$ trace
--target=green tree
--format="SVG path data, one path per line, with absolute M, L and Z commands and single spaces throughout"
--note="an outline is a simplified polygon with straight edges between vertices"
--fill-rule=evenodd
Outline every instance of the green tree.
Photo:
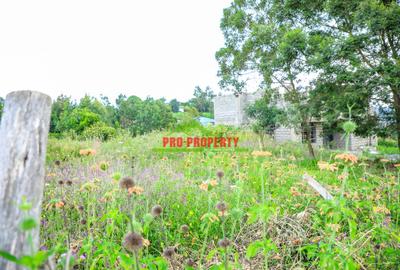
M 375 101 L 375 106 L 392 108 L 398 142 L 400 148 L 400 8 L 399 1 L 393 0 L 313 0 L 305 0 L 303 1 L 282 1 L 281 16 L 295 18 L 308 32 L 316 32 L 330 38 L 332 42 L 327 48 L 320 64 L 323 66 L 325 79 L 329 78 L 329 82 L 337 82 L 337 85 L 343 86 L 343 81 L 347 82 L 346 86 L 353 86 L 353 95 L 362 88 L 361 94 L 365 96 L 365 91 L 370 91 L 366 95 L 370 97 L 369 102 Z
M 138 96 L 131 96 L 128 98 L 121 96 L 117 100 L 117 106 L 119 121 L 122 127 L 128 129 L 133 136 L 143 134 L 155 130 L 160 130 L 169 126 L 175 122 L 170 106 L 162 100 L 156 100 L 149 98 L 143 101 Z
M 51 116 L 50 125 L 50 132 L 55 133 L 61 133 L 66 130 L 60 130 L 61 127 L 62 129 L 62 125 L 60 124 L 61 118 L 66 118 L 73 110 L 76 106 L 69 96 L 61 95 L 57 97 L 57 98 L 52 104 Z
M 194 98 L 192 98 L 189 102 L 190 106 L 192 106 L 196 108 L 200 113 L 203 112 L 213 112 L 213 101 L 212 101 L 215 96 L 215 95 L 210 87 L 208 86 L 203 90 L 198 86 L 196 86 L 194 90 Z
M 311 141 L 311 127 L 310 122 L 317 112 L 313 109 L 311 92 L 315 90 L 315 86 L 311 80 L 303 80 L 316 71 L 313 64 L 314 50 L 311 45 L 316 37 L 299 27 L 296 21 L 280 16 L 273 1 L 251 1 L 239 0 L 233 2 L 230 7 L 225 9 L 221 24 L 225 39 L 225 47 L 220 49 L 215 55 L 220 66 L 219 73 L 221 87 L 232 90 L 237 93 L 242 92 L 247 84 L 248 78 L 245 74 L 253 73 L 258 74 L 262 80 L 260 87 L 275 92 L 267 94 L 283 99 L 287 110 L 286 125 L 295 127 L 303 133 L 311 156 L 315 156 Z
M 180 102 L 176 99 L 172 99 L 169 103 L 171 107 L 172 112 L 177 113 L 175 112 L 179 112 L 180 104 Z
M 63 113 L 57 125 L 56 129 L 62 132 L 70 131 L 72 130 L 78 134 L 78 135 L 82 133 L 85 129 L 99 122 L 100 122 L 100 116 L 86 108 L 76 108 L 70 113 Z

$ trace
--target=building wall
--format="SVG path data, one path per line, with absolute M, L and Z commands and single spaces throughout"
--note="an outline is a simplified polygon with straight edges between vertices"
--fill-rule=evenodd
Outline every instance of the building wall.
M 214 112 L 215 124 L 241 126 L 249 124 L 251 122 L 245 113 L 245 108 L 256 101 L 258 99 L 262 97 L 262 93 L 260 92 L 250 94 L 245 93 L 236 97 L 233 95 L 218 96 L 214 98 Z M 274 132 L 274 137 L 276 141 L 280 143 L 282 142 L 289 141 L 302 142 L 302 137 L 301 133 L 297 132 L 292 128 L 284 127 L 279 127 Z M 359 151 L 368 146 L 375 147 L 377 144 L 377 138 L 363 138 L 352 135 L 349 147 L 351 151 Z M 324 146 L 324 139 L 322 133 L 322 122 L 315 122 L 316 128 L 316 141 L 312 146 L 319 147 Z M 345 148 L 345 142 L 342 134 L 336 132 L 333 136 L 333 141 L 328 143 L 334 148 Z

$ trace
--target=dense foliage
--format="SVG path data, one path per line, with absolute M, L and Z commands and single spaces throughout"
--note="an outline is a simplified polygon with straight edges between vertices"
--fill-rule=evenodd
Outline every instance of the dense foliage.
M 348 106 L 352 106 L 353 119 L 358 125 L 357 133 L 364 136 L 374 134 L 383 128 L 387 129 L 386 135 L 394 130 L 400 140 L 400 6 L 398 1 L 364 0 L 345 1 L 341 0 L 321 0 L 291 1 L 259 0 L 255 1 L 237 0 L 224 10 L 221 27 L 225 37 L 225 46 L 215 54 L 220 66 L 221 86 L 239 93 L 245 89 L 249 78 L 248 73 L 256 73 L 261 80 L 261 88 L 268 92 L 278 91 L 282 99 L 298 113 L 293 124 L 308 131 L 307 121 L 313 117 L 324 119 L 327 130 L 338 130 L 343 117 L 347 117 Z M 386 119 L 380 119 L 379 108 L 386 108 Z

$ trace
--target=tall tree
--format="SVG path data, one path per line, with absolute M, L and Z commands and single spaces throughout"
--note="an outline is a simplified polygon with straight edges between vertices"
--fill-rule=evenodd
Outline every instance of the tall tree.
M 331 76 L 330 81 L 340 82 L 343 78 L 364 92 L 371 91 L 367 95 L 371 97 L 371 101 L 376 101 L 375 106 L 392 108 L 399 149 L 400 147 L 400 6 L 400 2 L 395 0 L 306 0 L 302 1 L 275 1 L 282 3 L 282 16 L 296 18 L 307 31 L 313 31 L 321 33 L 332 38 L 333 43 L 329 48 L 329 57 L 324 61 L 325 67 L 325 75 Z
M 190 105 L 194 107 L 200 112 L 208 112 L 213 113 L 213 101 L 212 101 L 215 96 L 215 95 L 211 88 L 208 86 L 203 90 L 198 86 L 196 86 L 194 90 L 194 98 L 192 98 L 189 102 Z
M 282 17 L 276 10 L 273 1 L 255 1 L 237 0 L 232 3 L 230 7 L 225 9 L 223 18 L 220 25 L 225 37 L 225 47 L 221 49 L 215 54 L 220 66 L 219 75 L 221 77 L 220 86 L 241 93 L 246 86 L 247 79 L 246 74 L 254 72 L 260 75 L 262 79 L 261 87 L 269 91 L 276 92 L 267 94 L 283 98 L 290 113 L 286 119 L 286 124 L 295 127 L 304 134 L 304 138 L 307 143 L 310 155 L 315 157 L 311 139 L 311 121 L 316 113 L 313 109 L 311 96 L 310 94 L 315 88 L 311 80 L 306 79 L 313 73 L 317 72 L 312 63 L 314 55 L 311 45 L 316 37 L 299 27 L 296 21 Z

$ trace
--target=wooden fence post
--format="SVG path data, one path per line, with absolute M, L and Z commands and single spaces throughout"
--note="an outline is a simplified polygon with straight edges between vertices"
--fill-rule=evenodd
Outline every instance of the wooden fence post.
M 29 216 L 35 218 L 39 224 L 40 212 L 44 186 L 45 160 L 51 108 L 51 98 L 44 94 L 32 91 L 17 91 L 8 94 L 5 101 L 4 112 L 2 116 L 0 130 L 0 250 L 6 251 L 17 257 L 26 254 L 31 254 L 32 250 L 27 237 L 27 233 L 22 232 L 19 228 L 23 213 L 19 207 L 23 198 L 32 205 Z M 39 243 L 39 225 L 30 232 L 33 241 L 33 251 L 37 251 Z M 0 269 L 5 270 L 24 269 L 1 258 L 0 259 Z

